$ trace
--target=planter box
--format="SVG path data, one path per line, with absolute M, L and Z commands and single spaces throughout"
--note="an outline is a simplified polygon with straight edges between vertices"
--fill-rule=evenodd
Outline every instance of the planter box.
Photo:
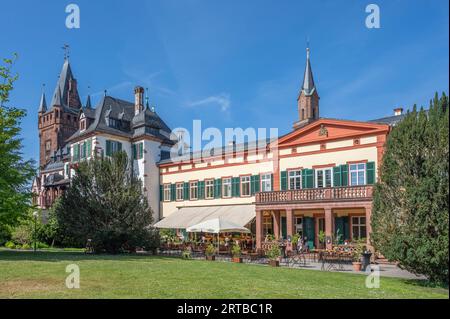
M 213 261 L 215 260 L 215 256 L 214 255 L 212 256 L 206 256 L 206 260 Z
M 269 262 L 268 262 L 270 266 L 275 267 L 279 267 L 279 260 L 269 260 Z
M 232 262 L 237 263 L 242 263 L 243 261 L 242 257 L 232 257 Z
M 360 262 L 352 262 L 354 272 L 355 271 L 361 271 L 361 269 L 362 263 Z

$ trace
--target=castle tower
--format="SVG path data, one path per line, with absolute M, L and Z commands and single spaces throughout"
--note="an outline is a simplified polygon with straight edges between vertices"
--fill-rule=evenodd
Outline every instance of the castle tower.
M 81 104 L 77 88 L 77 82 L 73 75 L 68 58 L 66 57 L 50 104 L 47 108 L 45 93 L 42 94 L 38 112 L 38 124 L 40 144 L 40 153 L 39 166 L 42 167 L 48 163 L 53 153 L 63 147 L 67 138 L 68 138 L 78 130 L 78 114 Z
M 294 130 L 310 123 L 319 118 L 319 98 L 314 81 L 313 76 L 310 60 L 310 51 L 308 47 L 306 50 L 307 59 L 306 57 L 306 64 L 302 86 L 297 99 L 299 120 L 293 124 Z

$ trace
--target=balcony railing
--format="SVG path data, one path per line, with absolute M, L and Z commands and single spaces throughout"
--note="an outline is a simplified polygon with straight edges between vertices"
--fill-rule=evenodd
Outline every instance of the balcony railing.
M 372 198 L 373 186 L 369 185 L 363 186 L 354 186 L 342 187 L 320 188 L 280 191 L 266 192 L 261 192 L 256 194 L 256 204 L 261 204 L 295 202 L 333 201 L 352 200 L 359 200 L 370 199 Z

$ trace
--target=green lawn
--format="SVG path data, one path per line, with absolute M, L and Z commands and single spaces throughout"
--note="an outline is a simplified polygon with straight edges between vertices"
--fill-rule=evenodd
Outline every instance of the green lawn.
M 345 273 L 337 273 L 299 269 L 273 268 L 259 265 L 237 264 L 225 262 L 211 262 L 200 260 L 182 260 L 178 258 L 128 255 L 113 256 L 109 255 L 91 256 L 77 252 L 49 251 L 35 253 L 0 250 L 0 298 L 448 298 L 448 289 L 425 287 L 418 281 L 389 278 L 381 278 L 381 287 L 377 289 L 365 289 L 365 276 Z M 80 266 L 80 289 L 69 289 L 65 288 L 66 266 L 74 262 Z

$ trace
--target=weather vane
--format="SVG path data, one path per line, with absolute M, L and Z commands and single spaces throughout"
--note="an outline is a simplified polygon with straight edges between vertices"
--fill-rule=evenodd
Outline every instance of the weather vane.
M 64 60 L 68 60 L 70 55 L 70 46 L 68 44 L 64 44 L 62 48 L 64 51 Z

